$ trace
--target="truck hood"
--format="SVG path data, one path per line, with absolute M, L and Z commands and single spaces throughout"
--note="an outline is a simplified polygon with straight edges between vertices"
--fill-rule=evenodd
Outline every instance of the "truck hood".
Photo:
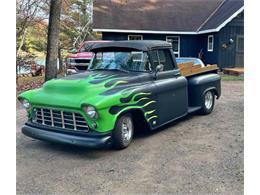
M 112 104 L 120 104 L 120 98 L 122 98 L 122 94 L 125 94 L 125 97 L 130 96 L 132 92 L 138 90 L 145 84 L 145 80 L 149 80 L 150 77 L 143 77 L 148 73 L 127 73 L 116 71 L 86 71 L 86 72 L 69 76 L 64 78 L 51 80 L 45 83 L 41 89 L 33 90 L 23 93 L 19 96 L 26 98 L 34 104 L 45 105 L 49 106 L 62 107 L 80 108 L 82 104 L 89 104 L 94 105 L 98 108 L 102 108 L 108 106 Z
M 81 53 L 72 54 L 68 54 L 66 58 L 78 58 L 91 59 L 93 55 L 93 53 L 91 52 L 79 52 Z

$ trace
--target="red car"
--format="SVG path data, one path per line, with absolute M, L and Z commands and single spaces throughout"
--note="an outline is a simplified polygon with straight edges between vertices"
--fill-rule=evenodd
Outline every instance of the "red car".
M 81 44 L 79 48 L 72 53 L 68 54 L 66 57 L 66 66 L 67 74 L 71 74 L 87 70 L 89 64 L 93 55 L 93 53 L 88 51 L 90 50 L 90 49 L 94 44 L 108 42 L 110 41 L 98 40 L 94 40 L 96 41 L 86 41 Z

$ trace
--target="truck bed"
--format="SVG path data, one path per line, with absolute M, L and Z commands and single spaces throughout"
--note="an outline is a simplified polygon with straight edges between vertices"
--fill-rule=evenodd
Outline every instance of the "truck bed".
M 193 62 L 184 62 L 186 63 L 182 63 L 178 64 L 179 70 L 180 68 L 181 75 L 185 76 L 186 77 L 192 77 L 190 76 L 198 75 L 203 73 L 216 72 L 218 71 L 218 66 L 216 64 L 212 65 L 208 65 L 204 67 L 201 67 L 201 65 L 194 65 Z

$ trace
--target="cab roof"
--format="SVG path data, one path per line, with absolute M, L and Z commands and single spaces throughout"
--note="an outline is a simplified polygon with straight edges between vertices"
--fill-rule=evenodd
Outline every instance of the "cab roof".
M 117 41 L 107 42 L 99 44 L 98 43 L 93 46 L 90 51 L 94 52 L 96 51 L 114 49 L 130 49 L 144 51 L 152 50 L 153 49 L 172 48 L 172 45 L 169 43 L 165 41 L 153 40 L 137 40 L 131 41 L 133 40 L 130 40 L 126 41 Z

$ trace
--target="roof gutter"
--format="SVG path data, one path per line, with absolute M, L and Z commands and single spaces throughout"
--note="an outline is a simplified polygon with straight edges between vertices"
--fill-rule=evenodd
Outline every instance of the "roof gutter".
M 197 32 L 180 31 L 161 31 L 145 30 L 131 30 L 115 29 L 98 29 L 94 28 L 93 31 L 98 32 L 114 32 L 131 33 L 143 33 L 160 34 L 197 34 Z

